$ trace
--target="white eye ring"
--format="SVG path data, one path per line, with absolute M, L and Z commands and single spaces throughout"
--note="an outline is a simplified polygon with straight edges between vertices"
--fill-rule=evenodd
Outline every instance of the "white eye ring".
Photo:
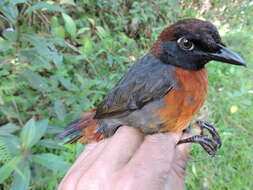
M 178 39 L 177 42 L 179 46 L 181 49 L 190 51 L 194 49 L 194 44 L 189 40 L 184 37 L 182 37 Z

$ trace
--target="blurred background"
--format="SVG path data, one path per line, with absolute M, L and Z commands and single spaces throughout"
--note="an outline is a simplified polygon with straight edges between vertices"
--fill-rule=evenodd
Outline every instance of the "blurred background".
M 192 146 L 186 179 L 187 189 L 202 190 L 253 190 L 253 78 L 253 0 L 180 0 L 148 0 L 144 1 L 130 0 L 67 0 L 46 1 L 34 0 L 0 0 L 0 190 L 55 190 L 68 168 L 85 146 L 79 144 L 71 145 L 62 145 L 54 140 L 55 135 L 63 129 L 66 124 L 80 116 L 82 112 L 94 108 L 135 60 L 147 53 L 150 46 L 155 40 L 158 34 L 168 25 L 182 18 L 196 18 L 208 20 L 217 26 L 225 43 L 245 59 L 248 64 L 247 68 L 239 67 L 217 63 L 208 64 L 209 81 L 210 85 L 208 99 L 203 108 L 196 118 L 204 120 L 214 124 L 222 137 L 223 145 L 216 158 L 211 158 L 197 145 Z

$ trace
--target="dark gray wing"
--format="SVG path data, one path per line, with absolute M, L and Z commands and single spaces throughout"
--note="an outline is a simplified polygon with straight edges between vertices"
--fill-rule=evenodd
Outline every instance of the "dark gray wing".
M 174 67 L 170 65 L 162 63 L 159 59 L 155 58 L 152 54 L 149 53 L 133 65 L 128 72 L 122 78 L 111 92 L 105 96 L 104 100 L 99 105 L 96 110 L 95 119 L 101 119 L 107 117 L 115 116 L 123 114 L 127 114 L 132 111 L 139 109 L 147 103 L 156 99 L 162 98 L 175 84 L 172 74 Z

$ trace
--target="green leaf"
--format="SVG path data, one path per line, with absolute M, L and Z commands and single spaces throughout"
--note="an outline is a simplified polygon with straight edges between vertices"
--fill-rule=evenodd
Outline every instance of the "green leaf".
M 19 57 L 21 61 L 26 62 L 32 63 L 32 64 L 37 66 L 38 67 L 40 66 L 45 68 L 47 69 L 51 69 L 52 67 L 50 63 L 51 59 L 50 61 L 49 52 L 46 57 L 45 55 L 46 54 L 42 52 L 47 50 L 47 48 L 45 47 L 41 47 L 40 50 L 42 51 L 39 51 L 39 47 L 35 47 L 37 48 L 24 48 L 20 50 L 20 57 Z
M 81 50 L 84 54 L 88 55 L 92 54 L 93 47 L 93 43 L 89 35 L 84 35 L 82 39 L 82 43 L 83 47 L 82 45 Z
M 50 4 L 45 2 L 39 1 L 41 2 L 38 2 L 28 8 L 25 12 L 25 14 L 28 14 L 37 10 L 44 10 L 54 12 L 64 12 L 64 9 L 62 7 L 55 5 Z
M 60 4 L 64 4 L 75 5 L 75 4 L 74 0 L 60 0 Z
M 0 169 L 0 183 L 4 183 L 2 182 L 9 177 L 14 169 L 15 169 L 21 160 L 23 158 L 20 156 L 16 156 L 18 157 L 15 157 L 8 162 L 3 165 Z
M 60 25 L 58 19 L 58 17 L 56 16 L 52 16 L 50 22 L 51 28 L 58 27 Z
M 41 36 L 35 35 L 22 34 L 20 38 L 21 38 L 21 41 L 25 41 L 32 45 L 34 47 L 28 48 L 22 48 L 20 51 L 20 60 L 25 62 L 27 61 L 31 63 L 37 67 L 41 66 L 48 70 L 52 69 L 52 61 L 56 66 L 61 64 L 64 55 L 57 51 L 56 45 L 64 46 L 64 40 L 63 40 L 59 38 L 46 38 Z
M 9 152 L 7 147 L 6 146 L 5 142 L 4 142 L 3 138 L 0 138 L 0 160 L 1 164 L 3 162 L 5 162 L 11 159 L 11 157 L 10 152 Z
M 29 0 L 13 0 L 11 1 L 14 5 L 27 2 Z
M 13 43 L 7 40 L 4 40 L 4 39 L 0 37 L 0 52 L 8 51 L 8 50 L 12 48 L 12 45 Z
M 36 89 L 43 91 L 50 91 L 50 89 L 47 83 L 45 82 L 44 81 L 42 77 L 38 74 L 30 70 L 25 70 L 22 74 L 21 72 L 21 76 L 29 82 L 30 86 Z
M 3 135 L 4 137 L 4 135 L 12 133 L 18 130 L 20 128 L 18 126 L 12 123 L 9 123 L 0 127 L 0 136 Z
M 57 144 L 55 140 L 49 139 L 44 139 L 40 141 L 39 140 L 39 145 L 41 145 L 48 148 L 52 149 L 63 150 L 65 149 L 65 147 Z
M 6 0 L 1 0 L 0 3 L 0 12 L 4 15 L 7 20 L 13 24 L 17 23 L 16 22 L 16 19 L 18 15 L 18 10 L 14 3 L 12 1 Z
M 48 126 L 47 133 L 50 134 L 54 134 L 54 135 L 59 133 L 63 131 L 62 130 L 60 127 L 54 126 Z
M 107 36 L 108 38 L 108 33 L 104 28 L 100 26 L 96 26 L 96 30 L 98 30 L 96 32 L 101 39 L 102 40 L 106 38 Z
M 14 29 L 13 31 L 4 30 L 3 32 L 3 36 L 9 41 L 14 42 L 17 40 L 17 33 Z
M 57 100 L 56 100 L 54 104 L 54 109 L 55 113 L 59 119 L 63 121 L 65 118 L 65 107 L 63 103 L 61 102 L 63 101 Z
M 13 181 L 10 190 L 28 190 L 31 176 L 31 172 L 29 164 L 27 161 L 24 161 L 20 163 L 18 168 L 16 169 L 20 172 L 15 171 L 13 177 Z
M 79 35 L 84 33 L 90 30 L 90 28 L 88 27 L 84 27 L 80 29 L 79 29 L 77 33 Z
M 55 64 L 57 67 L 62 63 L 63 59 L 63 55 L 61 55 L 55 52 L 51 52 L 52 59 Z
M 62 77 L 58 77 L 59 80 L 62 85 L 68 90 L 73 91 L 77 91 L 78 89 L 78 87 L 71 83 L 69 80 Z
M 35 129 L 36 127 L 34 118 L 31 119 L 26 123 L 21 132 L 21 140 L 25 148 L 31 147 L 32 142 L 34 137 L 35 137 L 36 133 L 35 135 Z
M 32 118 L 26 123 L 21 132 L 21 140 L 25 148 L 29 148 L 36 144 L 45 133 L 48 125 L 48 120 L 42 120 L 35 123 L 35 120 Z
M 73 19 L 68 15 L 64 13 L 62 13 L 62 17 L 63 17 L 65 23 L 65 27 L 67 31 L 73 39 L 74 38 L 75 38 L 77 34 L 76 24 L 75 23 Z
M 48 125 L 48 119 L 44 119 L 44 120 L 37 121 L 36 123 L 37 129 L 36 127 L 37 137 L 36 135 L 37 140 L 36 138 L 37 141 L 40 140 L 40 139 L 45 133 L 47 129 Z
M 69 168 L 70 164 L 69 163 L 64 161 L 60 156 L 57 156 L 53 154 L 49 153 L 44 153 L 42 154 L 33 155 L 32 157 L 32 160 L 36 163 L 41 165 L 51 170 L 53 169 L 54 170 L 61 171 L 65 171 Z
M 0 144 L 2 144 L 2 147 L 5 152 L 7 155 L 8 156 L 12 158 L 15 156 L 21 155 L 20 154 L 20 144 L 21 144 L 20 140 L 17 136 L 11 135 L 13 136 L 0 137 Z M 2 153 L 1 151 L 0 155 Z
M 65 32 L 64 27 L 60 26 L 56 26 L 58 27 L 53 27 L 51 30 L 51 34 L 55 37 L 62 38 L 60 39 L 65 39 Z

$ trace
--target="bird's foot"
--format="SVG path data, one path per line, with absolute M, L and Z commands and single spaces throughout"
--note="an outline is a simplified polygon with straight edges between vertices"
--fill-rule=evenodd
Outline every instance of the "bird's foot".
M 221 138 L 220 137 L 218 133 L 214 127 L 214 126 L 205 122 L 201 121 L 197 121 L 196 123 L 201 129 L 201 135 L 204 135 L 204 129 L 206 129 L 211 135 L 213 140 L 217 143 L 217 147 L 220 148 L 222 144 Z
M 180 140 L 177 144 L 188 143 L 199 143 L 203 148 L 209 155 L 214 156 L 216 155 L 217 151 L 221 146 L 222 145 L 220 136 L 219 135 L 215 128 L 211 125 L 205 122 L 201 121 L 197 121 L 196 124 L 200 129 L 200 135 L 196 135 L 185 139 Z M 212 137 L 210 137 L 204 134 L 204 130 L 206 130 L 210 133 Z M 191 125 L 189 129 L 188 127 L 185 131 L 185 132 L 189 132 L 190 129 L 190 132 L 192 127 Z

